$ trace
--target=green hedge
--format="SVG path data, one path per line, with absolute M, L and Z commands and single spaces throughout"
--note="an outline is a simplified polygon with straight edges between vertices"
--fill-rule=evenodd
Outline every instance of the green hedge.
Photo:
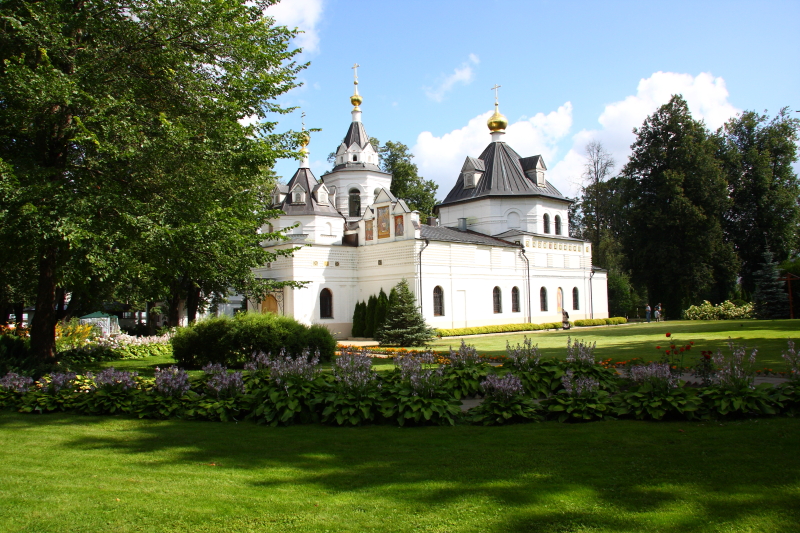
M 269 314 L 239 313 L 234 318 L 224 317 L 207 319 L 188 327 L 179 329 L 172 339 L 173 356 L 179 364 L 189 369 L 198 369 L 209 363 L 218 363 L 231 368 L 241 368 L 254 351 L 278 355 L 283 347 L 288 355 L 298 355 L 306 348 L 319 351 L 322 361 L 332 360 L 336 346 L 336 341 L 331 333 L 322 325 L 305 326 L 291 317 Z
M 562 328 L 562 322 L 554 322 L 552 323 L 534 324 L 530 323 L 512 324 L 489 326 L 464 328 L 444 329 L 437 329 L 436 334 L 440 337 L 473 335 L 493 333 L 534 331 L 543 330 L 556 330 Z M 623 317 L 615 317 L 606 319 L 597 319 L 577 320 L 570 323 L 574 326 L 614 325 L 627 323 L 627 319 Z
M 597 319 L 592 319 L 576 320 L 573 324 L 577 327 L 593 326 L 608 325 L 615 325 L 628 323 L 626 317 L 611 317 L 613 318 Z

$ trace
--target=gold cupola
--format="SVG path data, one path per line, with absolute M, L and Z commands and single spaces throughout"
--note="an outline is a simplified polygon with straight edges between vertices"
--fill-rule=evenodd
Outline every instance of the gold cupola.
M 358 92 L 358 86 L 357 67 L 361 66 L 356 63 L 352 68 L 354 71 L 354 94 L 350 97 L 350 101 L 356 110 L 360 110 L 359 107 L 363 100 L 362 99 Z
M 508 121 L 506 117 L 500 113 L 499 114 L 498 104 L 496 101 L 494 114 L 488 119 L 487 124 L 488 127 L 491 132 L 497 132 L 504 131 L 508 125 Z

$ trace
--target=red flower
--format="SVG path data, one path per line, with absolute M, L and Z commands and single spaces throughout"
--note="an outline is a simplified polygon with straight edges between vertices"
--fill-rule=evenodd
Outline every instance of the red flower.
M 691 343 L 689 344 L 694 345 L 694 342 L 692 341 L 689 342 Z
M 666 333 L 666 337 L 671 337 L 671 333 L 667 332 L 669 333 Z
M 655 348 L 659 350 L 662 348 L 659 346 L 658 346 Z
M 680 352 L 684 352 L 684 348 L 682 348 L 684 347 L 680 348 Z
M 670 351 L 668 350 L 664 353 L 666 353 L 666 355 L 670 355 Z

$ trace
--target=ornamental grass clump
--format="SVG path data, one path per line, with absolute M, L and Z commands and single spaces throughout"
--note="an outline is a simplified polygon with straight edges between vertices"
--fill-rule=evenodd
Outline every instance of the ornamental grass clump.
M 668 416 L 683 415 L 688 418 L 693 418 L 701 403 L 694 390 L 682 388 L 683 383 L 675 374 L 668 363 L 651 362 L 647 365 L 632 366 L 629 371 L 629 377 L 632 383 L 628 389 L 614 397 L 615 413 L 619 416 L 631 416 L 637 419 L 645 419 L 660 420 Z
M 749 354 L 745 345 L 738 345 L 729 340 L 728 345 L 731 355 L 725 356 L 720 349 L 711 359 L 716 369 L 711 378 L 711 384 L 703 390 L 700 396 L 703 402 L 704 416 L 708 418 L 719 417 L 738 417 L 756 415 L 775 415 L 782 407 L 782 397 L 773 394 L 772 386 L 768 384 L 755 385 L 755 366 L 757 349 L 753 349 Z
M 483 402 L 469 411 L 466 418 L 475 424 L 498 425 L 543 419 L 536 403 L 532 398 L 525 396 L 525 390 L 521 379 L 516 375 L 509 373 L 501 377 L 495 374 L 489 374 L 481 384 L 481 390 L 484 396 Z
M 382 415 L 388 419 L 393 419 L 401 426 L 408 424 L 423 425 L 432 425 L 453 424 L 460 413 L 460 403 L 444 385 L 444 370 L 436 364 L 436 356 L 429 351 L 419 355 L 407 355 L 394 358 L 399 377 L 387 386 L 385 399 L 382 405 Z
M 474 346 L 467 345 L 462 338 L 460 348 L 456 351 L 450 348 L 449 363 L 444 369 L 443 376 L 444 386 L 449 389 L 456 399 L 473 396 L 480 392 L 480 383 L 487 375 L 489 365 L 482 359 Z
M 276 426 L 312 422 L 318 419 L 318 406 L 321 401 L 325 383 L 320 374 L 320 354 L 318 350 L 312 355 L 311 350 L 306 347 L 298 357 L 287 356 L 282 349 L 278 357 L 262 359 L 257 358 L 268 370 L 268 374 L 262 381 L 251 381 L 248 397 L 251 411 L 248 416 L 258 423 Z
M 341 355 L 334 360 L 333 367 L 333 380 L 328 387 L 323 400 L 322 422 L 355 426 L 373 422 L 379 417 L 382 400 L 382 387 L 376 371 L 372 367 L 372 360 L 365 348 L 360 353 L 354 348 L 350 347 L 341 349 Z
M 569 368 L 561 379 L 562 387 L 558 394 L 553 395 L 545 401 L 549 414 L 560 422 L 571 421 L 588 421 L 609 418 L 611 397 L 607 391 L 600 388 L 600 381 L 590 376 L 576 373 Z

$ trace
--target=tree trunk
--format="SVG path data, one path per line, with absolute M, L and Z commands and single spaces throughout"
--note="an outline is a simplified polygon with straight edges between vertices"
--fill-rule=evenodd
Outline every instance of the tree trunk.
M 65 309 L 66 305 L 66 292 L 64 288 L 56 288 L 56 300 L 57 304 L 56 313 L 56 320 L 58 321 L 64 319 L 66 315 Z
M 19 328 L 22 327 L 24 311 L 24 302 L 19 302 L 14 304 L 13 305 L 13 313 L 15 316 L 15 328 Z
M 169 302 L 168 323 L 168 327 L 178 327 L 180 318 L 179 313 L 179 308 L 181 300 L 180 295 L 180 291 L 178 290 L 172 294 Z
M 9 316 L 13 308 L 8 304 L 4 303 L 0 305 L 0 326 L 8 326 L 9 322 Z
M 191 283 L 188 293 L 186 302 L 187 316 L 187 320 L 188 324 L 192 324 L 195 322 L 200 300 L 201 289 L 193 283 Z
M 146 304 L 146 311 L 147 331 L 150 336 L 154 335 L 156 331 L 154 320 L 154 314 L 152 313 L 153 303 L 148 301 Z
M 30 333 L 31 341 L 31 357 L 44 363 L 54 358 L 55 348 L 55 336 L 56 314 L 55 310 L 56 296 L 56 258 L 57 250 L 53 248 L 46 248 L 39 263 L 39 274 L 36 303 L 36 310 L 31 325 Z

